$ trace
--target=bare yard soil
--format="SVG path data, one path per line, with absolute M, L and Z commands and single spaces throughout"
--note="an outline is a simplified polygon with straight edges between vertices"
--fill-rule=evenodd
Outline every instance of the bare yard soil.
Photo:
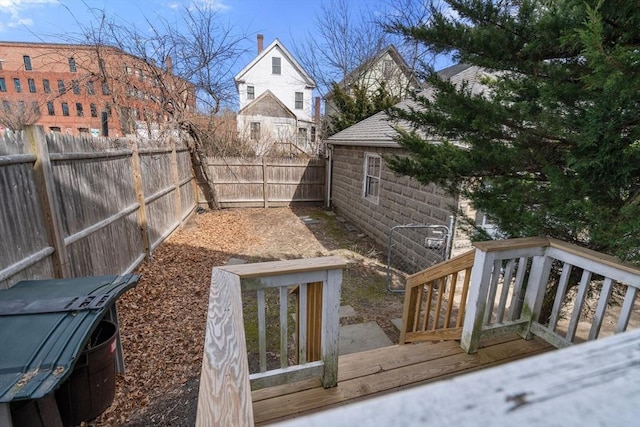
M 403 295 L 389 293 L 386 289 L 385 251 L 331 212 L 315 207 L 299 208 L 251 209 L 211 211 L 195 215 L 155 251 L 152 260 L 141 265 L 136 272 L 142 276 L 139 285 L 124 295 L 118 302 L 122 336 L 127 374 L 117 376 L 116 395 L 113 405 L 90 425 L 102 426 L 192 426 L 195 420 L 210 278 L 212 267 L 226 264 L 232 257 L 254 262 L 339 255 L 350 261 L 343 274 L 342 303 L 355 309 L 357 317 L 346 320 L 351 323 L 376 321 L 393 342 L 397 342 L 399 333 L 389 320 L 402 316 Z

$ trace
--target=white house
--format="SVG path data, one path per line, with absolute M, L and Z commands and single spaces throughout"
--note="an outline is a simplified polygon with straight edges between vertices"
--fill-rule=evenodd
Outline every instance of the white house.
M 239 110 L 237 118 L 238 131 L 241 138 L 255 144 L 257 155 L 266 154 L 276 146 L 285 144 L 308 153 L 314 152 L 316 145 L 316 124 L 312 109 L 313 90 L 317 85 L 277 38 L 268 46 L 263 49 L 263 37 L 260 33 L 257 38 L 258 44 L 258 55 L 234 77 L 239 97 Z M 319 102 L 315 102 L 316 110 Z

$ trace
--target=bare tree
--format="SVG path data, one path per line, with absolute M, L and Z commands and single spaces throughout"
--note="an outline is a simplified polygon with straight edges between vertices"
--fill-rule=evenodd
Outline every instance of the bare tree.
M 31 125 L 37 122 L 40 117 L 40 107 L 37 101 L 12 101 L 4 100 L 0 106 L 0 125 L 8 129 L 15 131 L 21 130 L 24 126 Z
M 246 35 L 236 33 L 232 25 L 224 23 L 213 5 L 193 2 L 188 8 L 184 8 L 178 21 L 172 22 L 160 17 L 146 18 L 147 29 L 142 31 L 99 10 L 95 10 L 93 22 L 82 28 L 82 43 L 94 46 L 99 64 L 113 64 L 113 61 L 100 61 L 113 47 L 134 56 L 145 65 L 140 77 L 152 80 L 154 87 L 153 102 L 163 115 L 170 118 L 168 123 L 160 123 L 152 116 L 144 119 L 156 126 L 163 125 L 168 132 L 183 131 L 190 136 L 190 148 L 194 170 L 200 181 L 208 183 L 203 190 L 211 208 L 218 206 L 216 196 L 208 177 L 204 151 L 215 151 L 218 145 L 227 144 L 216 151 L 227 152 L 230 145 L 235 144 L 238 140 L 224 141 L 216 135 L 216 126 L 221 122 L 216 116 L 226 106 L 235 104 L 236 93 L 232 77 L 232 71 L 236 62 L 245 50 L 241 47 Z M 130 131 L 131 113 L 122 101 L 132 89 L 123 73 L 123 66 L 116 61 L 116 66 L 105 65 L 100 67 L 103 82 L 110 85 L 109 92 L 124 131 Z
M 326 95 L 331 89 L 332 82 L 339 82 L 360 65 L 383 49 L 390 41 L 390 37 L 378 23 L 374 11 L 368 8 L 355 9 L 353 4 L 347 0 L 332 0 L 331 2 L 323 3 L 316 17 L 315 28 L 309 32 L 307 39 L 303 43 L 293 45 L 293 50 L 300 63 L 316 82 L 321 96 Z

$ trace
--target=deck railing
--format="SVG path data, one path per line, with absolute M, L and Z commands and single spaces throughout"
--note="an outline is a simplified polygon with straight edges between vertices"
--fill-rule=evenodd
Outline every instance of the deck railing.
M 345 261 L 338 257 L 317 258 L 227 266 L 214 268 L 212 274 L 196 423 L 200 426 L 219 425 L 253 425 L 253 416 L 251 402 L 251 389 L 297 381 L 319 376 L 325 389 L 337 385 L 339 311 L 342 275 Z M 280 341 L 280 368 L 268 370 L 266 360 L 266 315 L 265 290 L 278 288 L 279 301 Z M 249 375 L 242 295 L 246 291 L 256 291 L 260 372 Z M 297 322 L 298 338 L 296 343 L 297 355 L 297 364 L 289 365 L 288 347 L 289 290 L 297 286 Z M 306 332 L 311 324 L 320 326 L 320 359 L 312 362 L 307 361 L 308 350 Z M 321 296 L 322 304 L 310 303 L 307 299 L 308 294 Z M 321 307 L 321 311 L 307 310 L 308 306 Z M 313 346 L 317 345 L 317 339 L 310 339 Z
M 577 341 L 596 339 L 601 333 L 603 322 L 614 323 L 613 333 L 624 332 L 628 327 L 640 285 L 640 268 L 620 262 L 613 257 L 553 239 L 545 238 L 526 238 L 477 243 L 474 258 L 461 342 L 462 347 L 468 352 L 476 352 L 480 338 L 515 331 L 528 338 L 533 333 L 557 347 L 565 347 Z M 545 301 L 545 295 L 553 297 Z
M 475 252 L 471 251 L 463 254 L 419 272 L 408 277 L 406 283 L 403 322 L 399 343 L 403 343 L 436 340 L 460 339 L 465 311 L 469 285 Z

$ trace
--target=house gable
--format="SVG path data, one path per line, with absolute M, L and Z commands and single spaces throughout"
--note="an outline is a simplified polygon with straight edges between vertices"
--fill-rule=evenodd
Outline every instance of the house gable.
M 278 39 L 276 39 L 261 52 L 248 64 L 234 77 L 235 84 L 243 83 L 246 76 L 258 63 L 263 61 L 271 56 L 274 50 L 281 54 L 293 67 L 300 76 L 303 82 L 308 86 L 312 88 L 316 88 L 316 85 L 312 78 L 306 72 Z
M 267 90 L 249 104 L 242 109 L 238 114 L 245 116 L 264 116 L 286 118 L 296 119 L 296 115 L 285 105 L 269 90 Z

